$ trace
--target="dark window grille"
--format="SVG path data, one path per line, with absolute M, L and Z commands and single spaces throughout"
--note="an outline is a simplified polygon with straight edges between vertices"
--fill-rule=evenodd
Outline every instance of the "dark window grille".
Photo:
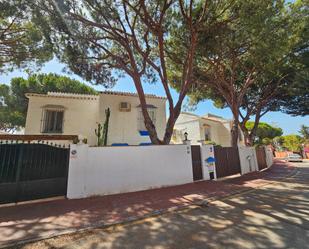
M 46 110 L 44 113 L 42 128 L 42 132 L 45 133 L 63 133 L 63 122 L 64 112 L 62 111 Z

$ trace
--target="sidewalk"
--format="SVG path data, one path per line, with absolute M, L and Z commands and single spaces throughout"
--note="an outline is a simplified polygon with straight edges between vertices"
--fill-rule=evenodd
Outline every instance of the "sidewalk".
M 171 209 L 182 208 L 199 203 L 205 200 L 209 201 L 222 198 L 258 187 L 273 181 L 277 181 L 293 173 L 295 169 L 294 167 L 281 161 L 277 161 L 271 168 L 266 171 L 248 174 L 247 175 L 222 181 L 204 181 L 187 184 L 179 186 L 122 194 L 76 200 L 57 200 L 48 202 L 28 204 L 0 208 L 0 247 L 24 241 L 28 241 L 51 237 L 76 231 L 89 228 L 105 226 L 134 220 L 146 216 L 158 214 Z

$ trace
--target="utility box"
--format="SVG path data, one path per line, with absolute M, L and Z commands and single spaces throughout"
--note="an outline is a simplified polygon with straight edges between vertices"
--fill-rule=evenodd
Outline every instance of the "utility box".
M 206 159 L 206 163 L 208 168 L 209 176 L 211 180 L 215 179 L 215 158 L 213 157 L 209 157 Z
M 203 176 L 204 180 L 212 180 L 217 178 L 216 175 L 216 169 L 214 151 L 214 146 L 212 145 L 204 145 L 204 143 L 201 147 L 201 153 L 203 168 Z

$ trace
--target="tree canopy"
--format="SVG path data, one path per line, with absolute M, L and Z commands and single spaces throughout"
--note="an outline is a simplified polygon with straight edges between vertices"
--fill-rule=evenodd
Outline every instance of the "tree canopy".
M 301 152 L 302 148 L 302 142 L 303 142 L 302 138 L 298 135 L 285 135 L 287 136 L 282 136 L 283 144 L 282 142 L 282 147 L 290 151 L 299 152 Z
M 211 98 L 217 106 L 230 108 L 234 117 L 234 125 L 232 131 L 232 145 L 236 146 L 238 137 L 238 125 L 243 130 L 247 144 L 250 145 L 254 139 L 257 127 L 261 117 L 269 111 L 279 110 L 283 104 L 277 105 L 289 94 L 294 100 L 296 96 L 291 90 L 295 85 L 291 86 L 296 70 L 295 65 L 299 54 L 295 53 L 295 48 L 301 45 L 305 47 L 307 40 L 303 39 L 303 34 L 307 27 L 307 21 L 302 20 L 306 13 L 303 9 L 307 6 L 302 1 L 292 4 L 285 1 L 265 0 L 235 1 L 225 14 L 230 16 L 222 27 L 216 36 L 209 35 L 210 29 L 204 29 L 197 47 L 196 66 L 193 72 L 195 84 L 189 95 L 193 104 L 201 100 Z M 246 124 L 253 116 L 256 122 L 251 131 L 247 130 Z M 171 71 L 176 71 L 177 78 L 177 68 L 173 67 Z M 175 86 L 178 90 L 177 83 Z
M 30 76 L 26 79 L 20 77 L 12 78 L 10 84 L 11 85 L 0 84 L 0 129 L 8 131 L 20 128 L 25 126 L 27 108 L 28 104 L 28 100 L 25 96 L 26 93 L 41 93 L 45 94 L 50 91 L 91 94 L 96 94 L 96 91 L 92 88 L 79 81 L 72 79 L 68 77 L 49 73 L 51 74 L 35 74 Z
M 309 69 L 309 9 L 308 0 L 299 1 L 299 0 L 294 3 L 291 8 L 291 12 L 293 13 L 291 21 L 296 24 L 294 28 L 298 29 L 293 32 L 295 41 L 290 58 L 292 67 L 290 69 L 290 83 L 286 91 L 277 98 L 277 100 L 280 106 L 280 110 L 288 114 L 295 116 L 304 116 L 309 115 Z
M 35 65 L 40 65 L 44 62 L 50 60 L 52 57 L 52 46 L 44 37 L 43 32 L 36 25 L 26 0 L 11 0 L 9 1 L 0 1 L 0 73 L 18 68 L 18 69 L 25 68 L 29 69 Z
M 282 136 L 283 132 L 281 128 L 272 126 L 264 122 L 259 122 L 258 127 L 256 133 L 255 144 L 262 144 L 267 143 L 265 144 L 270 144 L 273 138 L 280 136 Z M 248 121 L 246 124 L 247 129 L 250 131 L 252 130 L 254 126 L 254 122 L 252 121 Z
M 49 39 L 53 42 L 57 56 L 75 73 L 87 80 L 96 84 L 113 85 L 117 77 L 126 74 L 133 80 L 140 102 L 145 125 L 153 144 L 169 144 L 175 123 L 180 113 L 183 101 L 192 85 L 192 73 L 197 43 L 201 28 L 206 26 L 214 30 L 220 25 L 213 19 L 212 9 L 208 6 L 210 1 L 202 1 L 160 0 L 153 1 L 129 0 L 104 0 L 100 1 L 84 0 L 64 0 L 60 1 L 44 0 L 31 4 L 34 13 L 45 18 L 38 24 L 49 34 Z M 155 82 L 162 86 L 167 99 L 168 109 L 168 118 L 164 136 L 159 138 L 154 124 L 148 112 L 144 89 L 144 84 Z M 168 73 L 167 68 L 172 61 L 180 70 L 180 76 L 177 80 L 179 87 L 179 95 L 173 98 L 170 87 L 173 80 Z M 218 8 L 217 14 L 224 15 L 230 1 L 215 0 L 210 3 Z M 170 40 L 172 36 L 182 40 L 181 44 L 176 45 Z
M 299 133 L 301 136 L 303 140 L 303 144 L 308 147 L 309 145 L 309 126 L 303 125 L 302 124 L 299 132 Z

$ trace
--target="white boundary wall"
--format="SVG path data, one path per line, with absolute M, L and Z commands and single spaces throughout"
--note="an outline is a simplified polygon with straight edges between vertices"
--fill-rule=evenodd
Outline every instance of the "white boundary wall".
M 103 195 L 129 192 L 182 184 L 193 182 L 191 151 L 190 145 L 173 145 L 151 146 L 106 147 L 88 147 L 88 145 L 71 145 L 67 197 L 70 199 L 81 198 L 99 195 Z
M 241 168 L 241 175 L 251 172 L 260 170 L 258 168 L 258 164 L 257 160 L 256 151 L 254 147 L 247 147 L 239 146 L 239 153 Z

